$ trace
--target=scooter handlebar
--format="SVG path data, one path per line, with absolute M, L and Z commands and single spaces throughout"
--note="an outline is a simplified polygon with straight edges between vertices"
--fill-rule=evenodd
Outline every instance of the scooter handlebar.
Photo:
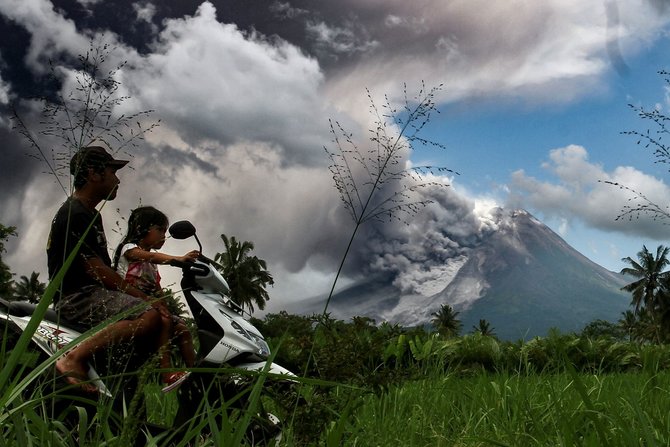
M 174 267 L 183 268 L 181 269 L 187 268 L 193 265 L 193 264 L 192 260 L 191 262 L 175 260 L 173 259 L 168 262 L 169 265 Z
M 209 268 L 205 265 L 199 264 L 193 261 L 185 261 L 173 260 L 169 262 L 169 265 L 180 268 L 183 270 L 189 270 L 195 273 L 199 273 L 205 275 L 209 272 Z

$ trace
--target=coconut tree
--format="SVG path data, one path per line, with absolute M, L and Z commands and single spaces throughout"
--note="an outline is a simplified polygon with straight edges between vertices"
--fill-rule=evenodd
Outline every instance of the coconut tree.
M 630 257 L 623 258 L 622 261 L 630 265 L 630 267 L 623 268 L 620 273 L 639 278 L 621 289 L 632 293 L 632 303 L 635 307 L 635 313 L 639 312 L 641 306 L 649 307 L 653 312 L 658 305 L 658 292 L 661 288 L 663 279 L 667 277 L 669 273 L 663 270 L 670 264 L 668 257 L 670 248 L 662 245 L 659 245 L 654 256 L 645 246 L 637 255 L 638 261 L 634 260 Z
M 10 236 L 16 236 L 16 227 L 7 227 L 1 224 L 0 225 L 0 296 L 7 298 L 12 295 L 13 287 L 13 281 L 12 274 L 9 267 L 2 261 L 2 255 L 6 250 L 4 245 Z
M 440 334 L 446 337 L 457 336 L 459 333 L 462 325 L 460 320 L 457 319 L 459 312 L 457 312 L 449 305 L 443 304 L 437 312 L 431 313 L 433 317 L 431 321 Z
M 666 303 L 668 294 L 663 292 L 663 287 L 667 282 L 669 273 L 664 270 L 670 263 L 668 256 L 670 248 L 662 245 L 658 246 L 654 256 L 643 244 L 643 249 L 637 253 L 638 262 L 629 257 L 621 259 L 631 266 L 621 270 L 622 274 L 634 276 L 637 280 L 621 288 L 632 293 L 632 300 L 631 304 L 635 306 L 635 312 L 639 314 L 641 307 L 647 311 L 655 329 L 655 341 L 661 343 L 663 329 L 661 324 L 668 312 Z
M 46 284 L 41 282 L 39 279 L 39 273 L 33 271 L 29 277 L 22 275 L 19 280 L 19 281 L 15 283 L 14 290 L 14 295 L 16 299 L 22 300 L 26 300 L 32 303 L 38 303 L 46 289 Z
M 639 336 L 640 330 L 640 322 L 637 315 L 632 311 L 628 310 L 622 313 L 622 317 L 621 317 L 618 322 L 623 331 L 627 334 L 629 343 L 633 341 Z
M 484 319 L 480 319 L 478 325 L 473 325 L 472 329 L 473 333 L 479 333 L 484 336 L 488 336 L 495 337 L 495 333 L 494 329 L 488 321 Z
M 240 242 L 234 237 L 228 237 L 222 233 L 221 237 L 225 247 L 225 252 L 216 254 L 215 261 L 221 264 L 219 270 L 227 281 L 231 290 L 230 294 L 233 301 L 242 307 L 248 307 L 253 313 L 255 303 L 261 311 L 265 307 L 265 303 L 269 298 L 266 287 L 274 284 L 273 278 L 267 270 L 266 261 L 250 255 L 254 248 L 254 243 L 247 241 Z
M 658 324 L 663 335 L 663 342 L 667 342 L 670 338 L 670 271 L 668 274 L 661 279 L 661 287 L 656 296 L 655 303 L 655 313 Z

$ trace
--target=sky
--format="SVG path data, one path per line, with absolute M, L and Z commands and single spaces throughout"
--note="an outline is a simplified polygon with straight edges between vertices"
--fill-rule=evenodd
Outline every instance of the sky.
M 421 133 L 444 148 L 418 147 L 402 153 L 401 166 L 432 165 L 452 169 L 429 178 L 440 185 L 413 193 L 411 200 L 432 200 L 432 204 L 405 219 L 365 224 L 357 234 L 340 285 L 377 273 L 391 274 L 396 285 L 408 293 L 421 293 L 423 283 L 439 280 L 446 262 L 459 257 L 496 225 L 491 216 L 495 207 L 527 209 L 584 255 L 612 271 L 622 269 L 621 257 L 634 256 L 645 244 L 652 249 L 667 242 L 668 223 L 648 218 L 616 219 L 632 195 L 605 182 L 618 182 L 642 193 L 663 207 L 668 203 L 667 165 L 654 163 L 653 151 L 622 131 L 655 129 L 653 122 L 639 118 L 632 106 L 668 112 L 670 90 L 659 70 L 670 69 L 670 2 L 663 0 L 566 0 L 485 2 L 481 0 L 364 0 L 314 1 L 225 0 L 200 1 L 0 0 L 0 137 L 2 156 L 0 167 L 0 223 L 17 227 L 19 236 L 10 240 L 3 258 L 18 276 L 37 271 L 46 278 L 45 243 L 51 218 L 67 194 L 47 167 L 47 161 L 57 163 L 68 150 L 57 137 L 40 133 L 42 104 L 35 97 L 76 94 L 78 58 L 91 48 L 107 46 L 104 70 L 124 64 L 114 75 L 124 98 L 112 110 L 114 116 L 152 110 L 142 125 L 161 122 L 137 147 L 125 147 L 117 154 L 132 160 L 120 173 L 120 196 L 103 208 L 110 247 L 119 240 L 131 208 L 152 203 L 174 220 L 188 219 L 195 223 L 206 254 L 223 251 L 220 233 L 251 241 L 275 278 L 268 309 L 279 310 L 282 302 L 328 293 L 354 227 L 333 184 L 325 149 L 335 150 L 328 120 L 339 122 L 363 152 L 370 146 L 369 131 L 375 125 L 369 102 L 401 107 L 405 92 L 412 98 L 422 88 L 440 87 L 435 96 L 437 110 Z M 11 112 L 15 109 L 44 152 L 38 153 L 16 129 Z M 177 253 L 190 251 L 193 242 L 168 240 L 163 251 Z M 59 170 L 61 183 L 68 185 L 68 175 Z M 164 270 L 163 276 L 173 281 L 176 273 Z

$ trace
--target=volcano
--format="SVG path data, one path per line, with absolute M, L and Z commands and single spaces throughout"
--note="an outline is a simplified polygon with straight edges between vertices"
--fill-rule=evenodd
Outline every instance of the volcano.
M 630 281 L 619 274 L 609 271 L 588 259 L 569 245 L 548 227 L 524 210 L 507 211 L 499 209 L 495 213 L 496 229 L 483 236 L 477 245 L 466 254 L 444 264 L 444 280 L 438 292 L 426 294 L 404 293 L 395 286 L 393 275 L 367 277 L 338 292 L 332 297 L 327 310 L 335 318 L 346 320 L 356 315 L 370 317 L 378 323 L 386 321 L 407 326 L 429 325 L 433 314 L 445 303 L 453 307 L 462 323 L 462 333 L 468 332 L 482 319 L 487 320 L 501 339 L 516 340 L 545 335 L 550 328 L 556 328 L 564 332 L 579 331 L 588 323 L 597 319 L 616 321 L 629 306 L 631 295 L 619 289 Z M 303 314 L 322 313 L 325 303 L 325 297 L 316 297 L 298 302 L 286 309 L 290 312 Z

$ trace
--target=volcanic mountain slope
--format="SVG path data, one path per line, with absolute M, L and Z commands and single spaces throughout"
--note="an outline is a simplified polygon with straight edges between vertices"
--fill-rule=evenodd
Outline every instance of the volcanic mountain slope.
M 489 233 L 463 258 L 454 261 L 458 272 L 449 278 L 443 290 L 429 296 L 404 294 L 392 284 L 394 278 L 389 276 L 367 278 L 339 292 L 332 298 L 328 310 L 334 318 L 347 319 L 355 315 L 369 316 L 378 322 L 385 321 L 410 326 L 428 324 L 441 305 L 448 304 L 457 310 L 465 332 L 469 332 L 481 319 L 487 320 L 500 338 L 513 340 L 545 335 L 549 328 L 555 327 L 563 331 L 579 331 L 588 323 L 596 319 L 616 321 L 629 306 L 631 296 L 619 289 L 628 282 L 623 276 L 609 271 L 591 261 L 571 247 L 559 236 L 527 212 L 520 210 L 510 212 L 499 210 L 496 217 L 496 230 Z M 326 300 L 320 297 L 300 302 L 286 310 L 305 314 L 320 313 Z

